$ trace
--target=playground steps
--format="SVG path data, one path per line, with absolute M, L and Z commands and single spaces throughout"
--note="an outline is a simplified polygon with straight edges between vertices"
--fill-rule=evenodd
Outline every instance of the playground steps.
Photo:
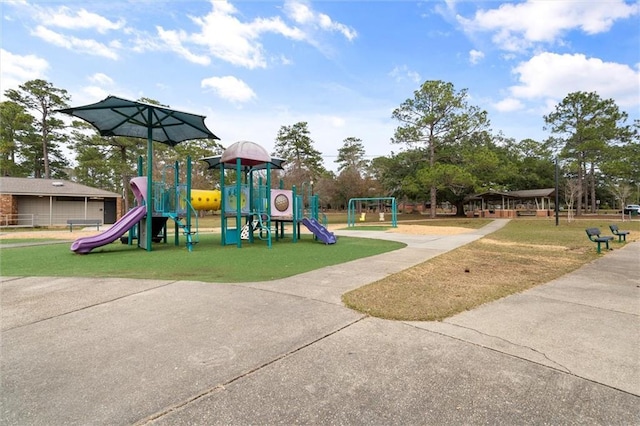
M 267 241 L 269 247 L 271 247 L 271 238 L 272 232 L 276 232 L 272 224 L 270 228 L 266 223 L 268 218 L 267 213 L 255 213 L 254 215 L 256 218 L 252 220 L 251 224 L 248 223 L 243 226 L 241 230 L 241 240 L 250 240 L 250 234 L 254 231 L 258 231 L 258 237 L 260 240 Z
M 186 246 L 189 251 L 192 251 L 194 245 L 198 243 L 199 241 L 197 228 L 196 224 L 196 230 L 193 230 L 193 227 L 189 227 L 186 223 L 181 220 L 181 218 L 173 214 L 168 215 L 177 225 L 186 239 Z

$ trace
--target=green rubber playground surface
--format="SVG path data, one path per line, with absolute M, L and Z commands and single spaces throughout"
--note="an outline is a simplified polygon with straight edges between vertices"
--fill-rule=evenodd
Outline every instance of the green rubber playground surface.
M 250 282 L 280 279 L 320 268 L 391 251 L 405 247 L 402 243 L 362 238 L 340 237 L 337 244 L 325 245 L 307 236 L 295 243 L 288 239 L 274 242 L 270 250 L 265 242 L 257 239 L 252 245 L 244 241 L 242 248 L 231 246 L 221 246 L 219 234 L 200 235 L 200 241 L 190 253 L 186 250 L 183 237 L 180 246 L 174 246 L 172 236 L 167 244 L 155 243 L 152 252 L 117 242 L 96 249 L 86 255 L 75 254 L 69 250 L 70 243 L 62 243 L 26 247 L 0 248 L 0 271 L 3 276 L 41 276 L 112 277 L 172 280 L 194 280 L 206 282 Z

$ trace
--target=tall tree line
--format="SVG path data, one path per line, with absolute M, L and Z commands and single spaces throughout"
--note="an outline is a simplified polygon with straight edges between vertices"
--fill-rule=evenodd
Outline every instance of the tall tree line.
M 469 103 L 468 89 L 457 90 L 451 82 L 427 80 L 394 110 L 391 117 L 399 123 L 390 139 L 390 147 L 399 146 L 400 151 L 368 160 L 366 153 L 367 142 L 354 135 L 344 139 L 336 157 L 337 172 L 328 171 L 323 165 L 323 154 L 316 148 L 307 121 L 284 125 L 275 134 L 273 156 L 285 159 L 285 168 L 280 175 L 286 185 L 311 188 L 320 194 L 323 207 L 343 208 L 351 197 L 394 196 L 406 201 L 425 202 L 434 218 L 437 205 L 444 202 L 455 204 L 462 215 L 464 201 L 475 193 L 490 190 L 503 191 L 554 187 L 554 165 L 557 159 L 562 169 L 562 187 L 575 187 L 564 195 L 574 197 L 578 215 L 585 209 L 596 210 L 598 201 L 618 206 L 640 195 L 640 123 L 627 124 L 628 116 L 610 99 L 603 99 L 595 92 L 571 92 L 542 120 L 551 137 L 543 141 L 528 139 L 518 141 L 492 132 L 487 112 Z M 86 122 L 74 121 L 69 125 L 56 116 L 55 110 L 67 107 L 70 100 L 68 93 L 43 80 L 33 80 L 5 92 L 7 101 L 0 103 L 0 170 L 3 176 L 27 176 L 37 178 L 67 178 L 87 185 L 126 194 L 128 178 L 137 175 L 137 159 L 145 154 L 145 144 L 138 139 L 119 137 L 102 137 Z M 182 162 L 189 156 L 195 160 L 192 179 L 194 187 L 209 188 L 216 184 L 219 177 L 197 159 L 221 153 L 224 148 L 216 141 L 199 140 L 183 142 L 174 149 L 160 144 L 154 151 L 154 175 L 158 177 L 172 169 L 173 162 Z M 140 100 L 158 104 L 155 99 Z

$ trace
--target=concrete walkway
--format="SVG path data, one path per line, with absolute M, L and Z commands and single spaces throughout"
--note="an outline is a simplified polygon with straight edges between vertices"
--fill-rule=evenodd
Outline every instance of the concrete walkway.
M 496 220 L 482 230 L 455 236 L 419 236 L 374 232 L 372 236 L 403 241 L 409 246 L 397 251 L 270 282 L 231 284 L 152 280 L 2 277 L 2 329 L 0 425 L 109 424 L 270 424 L 639 424 L 640 416 L 640 243 L 630 243 L 555 281 L 438 322 L 396 322 L 367 317 L 341 306 L 340 294 L 482 237 L 505 223 Z

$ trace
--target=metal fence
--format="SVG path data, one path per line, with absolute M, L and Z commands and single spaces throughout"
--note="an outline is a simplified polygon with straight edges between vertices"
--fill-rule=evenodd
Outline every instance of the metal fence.
M 0 227 L 34 227 L 36 223 L 35 220 L 36 219 L 34 214 L 2 214 L 0 217 Z
M 0 227 L 4 228 L 33 227 L 67 226 L 67 220 L 71 218 L 66 214 L 53 215 L 49 214 L 0 214 Z M 82 217 L 82 219 L 94 219 L 102 221 L 102 217 L 89 217 Z

